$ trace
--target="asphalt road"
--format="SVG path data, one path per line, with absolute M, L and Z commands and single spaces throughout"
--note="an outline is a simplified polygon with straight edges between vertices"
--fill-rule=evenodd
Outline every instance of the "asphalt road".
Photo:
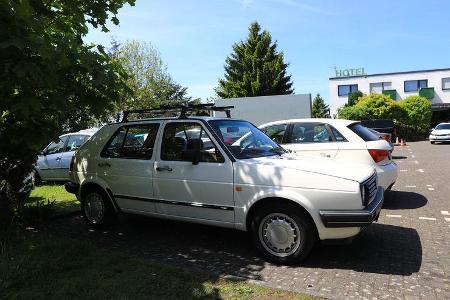
M 123 252 L 155 261 L 167 262 L 190 269 L 207 272 L 216 276 L 226 276 L 230 275 L 253 280 L 270 286 L 338 299 L 450 299 L 450 144 L 432 145 L 427 142 L 416 142 L 403 147 L 396 147 L 393 155 L 399 166 L 399 178 L 392 191 L 387 193 L 384 207 L 378 222 L 370 226 L 348 246 L 320 246 L 314 249 L 310 257 L 302 265 L 291 267 L 273 265 L 260 260 L 247 234 L 241 232 L 213 227 L 159 220 L 135 216 L 122 216 L 119 221 L 110 231 L 90 231 L 79 215 L 54 221 L 47 229 L 51 232 L 91 243 L 99 247 Z

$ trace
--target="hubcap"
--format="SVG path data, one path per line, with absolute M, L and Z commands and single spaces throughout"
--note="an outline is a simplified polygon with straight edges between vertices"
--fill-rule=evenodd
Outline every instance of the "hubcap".
M 104 207 L 101 195 L 97 193 L 93 192 L 93 193 L 88 194 L 85 199 L 84 209 L 86 217 L 88 218 L 88 220 L 94 224 L 96 224 L 102 220 L 104 212 Z
M 287 215 L 280 213 L 274 213 L 266 216 L 261 222 L 259 228 L 259 237 L 265 249 L 270 253 L 276 256 L 281 257 L 289 256 L 297 250 L 300 245 L 301 237 L 299 228 L 295 221 Z

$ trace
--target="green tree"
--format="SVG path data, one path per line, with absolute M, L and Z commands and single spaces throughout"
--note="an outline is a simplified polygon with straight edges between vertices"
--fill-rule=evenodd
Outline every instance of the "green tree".
M 346 119 L 360 120 L 369 119 L 398 119 L 402 117 L 402 112 L 397 102 L 393 100 L 389 97 L 385 95 L 381 94 L 371 94 L 366 96 L 360 97 L 358 101 L 355 105 L 351 106 L 347 106 L 340 109 L 338 113 L 339 118 Z
M 88 25 L 108 32 L 106 24 L 109 19 L 113 24 L 118 24 L 117 12 L 126 2 L 134 6 L 134 0 L 52 0 L 2 0 L 0 4 L 0 174 L 0 223 L 7 223 L 23 204 L 23 199 L 18 198 L 16 192 L 22 187 L 23 178 L 31 171 L 38 152 L 49 140 L 57 137 L 69 120 L 79 116 L 81 112 L 100 119 L 114 106 L 113 100 L 124 94 L 126 88 L 123 79 L 126 74 L 120 66 L 110 59 L 102 46 L 88 45 L 84 44 L 82 39 L 88 32 Z
M 318 118 L 325 117 L 323 116 L 327 113 L 329 106 L 326 104 L 325 103 L 324 99 L 319 95 L 321 94 L 317 94 L 314 98 L 313 100 L 312 107 L 312 115 L 314 118 Z
M 428 134 L 431 124 L 432 113 L 431 106 L 431 102 L 425 98 L 418 96 L 409 96 L 398 102 L 399 105 L 403 112 L 403 117 L 399 120 L 398 124 L 398 129 L 399 133 L 402 137 L 411 138 L 415 138 L 420 136 L 424 136 Z
M 137 109 L 153 107 L 158 107 L 162 102 L 173 101 L 189 101 L 191 98 L 187 96 L 187 88 L 175 83 L 168 72 L 167 67 L 162 60 L 159 52 L 150 42 L 128 41 L 121 44 L 114 40 L 112 42 L 111 55 L 126 71 L 128 75 L 126 82 L 131 92 L 121 98 L 119 105 L 118 110 L 129 109 Z
M 224 79 L 220 79 L 218 85 L 215 90 L 218 97 L 222 98 L 243 97 L 272 95 L 293 94 L 291 76 L 286 74 L 288 65 L 284 61 L 284 57 L 283 53 L 277 51 L 277 43 L 272 41 L 270 33 L 266 31 L 262 31 L 260 26 L 256 21 L 250 25 L 247 39 L 233 45 L 233 52 L 226 58 Z
M 352 92 L 348 94 L 348 106 L 352 106 L 356 104 L 359 100 L 360 98 L 364 96 L 364 94 L 360 91 L 355 91 L 357 92 Z

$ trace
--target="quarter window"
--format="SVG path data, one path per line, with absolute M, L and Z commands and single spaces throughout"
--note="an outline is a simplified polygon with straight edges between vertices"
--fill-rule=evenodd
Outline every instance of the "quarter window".
M 294 123 L 292 129 L 291 136 L 289 140 L 290 143 L 312 143 L 331 142 L 332 139 L 327 128 L 325 124 L 319 123 Z
M 346 96 L 350 93 L 357 92 L 358 90 L 358 85 L 356 84 L 352 84 L 354 85 L 339 85 L 338 88 L 338 96 Z
M 442 90 L 450 90 L 450 78 L 442 78 Z
M 177 122 L 175 123 L 170 123 L 165 126 L 161 148 L 161 159 L 168 161 L 192 161 L 192 158 L 198 150 L 200 153 L 200 162 L 210 162 L 221 163 L 225 161 L 223 156 L 214 144 L 207 133 L 199 123 L 183 123 Z
M 343 142 L 347 141 L 343 135 L 336 129 L 334 127 L 330 126 L 332 132 L 336 141 L 339 142 Z
M 415 92 L 421 89 L 422 88 L 427 88 L 428 86 L 428 80 L 407 80 L 409 81 L 404 81 L 404 91 L 407 92 Z
M 274 141 L 279 144 L 281 144 L 283 143 L 283 139 L 287 128 L 287 124 L 279 124 L 270 126 L 267 127 L 262 129 L 262 131 Z
M 58 153 L 60 153 L 64 151 L 64 146 L 67 140 L 67 136 L 65 136 L 52 143 L 48 145 L 45 151 L 46 154 L 48 155 Z
M 148 160 L 152 158 L 155 141 L 159 126 L 159 124 L 148 124 L 144 125 L 140 125 L 125 127 L 121 127 L 116 133 L 103 150 L 101 156 L 114 158 L 133 159 Z
M 392 85 L 391 82 L 380 82 L 376 83 L 370 83 L 370 93 L 377 93 L 381 94 L 384 90 L 388 90 L 392 89 Z

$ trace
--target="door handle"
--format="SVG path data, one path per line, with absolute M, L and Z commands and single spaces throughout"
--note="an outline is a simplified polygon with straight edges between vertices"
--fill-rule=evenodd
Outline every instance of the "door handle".
M 62 159 L 59 157 L 54 160 L 59 161 Z
M 156 171 L 167 171 L 171 172 L 173 169 L 171 167 L 167 166 L 164 166 L 160 167 L 156 167 Z
M 97 166 L 102 167 L 111 167 L 111 165 L 107 162 L 102 162 L 97 164 L 99 165 Z

